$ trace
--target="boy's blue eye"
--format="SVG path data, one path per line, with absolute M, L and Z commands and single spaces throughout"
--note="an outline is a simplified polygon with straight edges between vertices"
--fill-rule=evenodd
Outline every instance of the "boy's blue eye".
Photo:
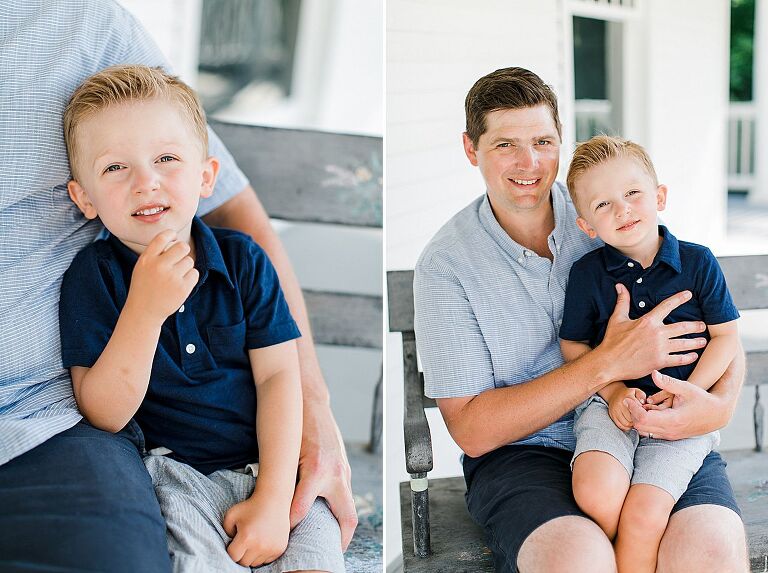
M 172 156 L 166 155 L 167 156 L 163 156 L 158 160 L 161 162 L 166 162 L 173 161 L 176 159 Z
M 595 210 L 597 210 L 607 205 L 608 205 L 608 203 L 604 201 L 602 202 L 600 202 L 597 206 L 596 204 Z
M 109 165 L 105 170 L 105 172 L 113 172 L 121 169 L 121 166 L 116 164 L 112 164 L 114 165 Z
M 627 196 L 636 194 L 640 192 L 639 190 L 631 190 L 626 194 L 629 195 Z

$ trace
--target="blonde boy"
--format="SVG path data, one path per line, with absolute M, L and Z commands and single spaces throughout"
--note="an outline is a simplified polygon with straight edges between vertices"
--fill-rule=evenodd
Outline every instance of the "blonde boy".
M 560 333 L 562 354 L 568 362 L 600 343 L 616 301 L 615 285 L 620 282 L 630 291 L 630 318 L 639 318 L 674 293 L 690 290 L 692 298 L 670 314 L 665 323 L 700 320 L 707 324 L 709 343 L 694 365 L 665 369 L 661 373 L 709 389 L 722 375 L 738 350 L 737 313 L 716 260 L 708 248 L 678 240 L 657 221 L 657 212 L 664 209 L 668 188 L 658 184 L 654 168 L 645 150 L 635 143 L 610 136 L 597 136 L 577 147 L 567 177 L 567 185 L 579 216 L 576 223 L 589 237 L 602 239 L 606 245 L 587 254 L 573 265 L 570 275 Z M 572 463 L 574 496 L 581 509 L 595 520 L 615 544 L 619 572 L 655 572 L 658 548 L 671 511 L 707 455 L 719 442 L 718 432 L 673 442 L 637 435 L 628 406 L 634 400 L 647 409 L 663 409 L 672 405 L 673 396 L 653 385 L 660 373 L 654 371 L 641 379 L 611 383 L 577 409 L 574 429 L 577 441 Z
M 339 528 L 324 502 L 318 500 L 307 518 L 290 532 L 289 511 L 295 485 L 301 434 L 302 402 L 295 340 L 300 334 L 284 300 L 275 272 L 263 250 L 240 232 L 209 228 L 195 215 L 199 199 L 212 193 L 219 162 L 208 154 L 205 115 L 193 90 L 157 67 L 115 66 L 89 77 L 74 93 L 64 114 L 64 131 L 73 179 L 68 186 L 70 196 L 88 220 L 99 217 L 111 235 L 81 250 L 63 279 L 60 308 L 63 365 L 70 368 L 77 405 L 91 425 L 115 433 L 135 419 L 143 432 L 150 455 L 145 458 L 167 524 L 168 540 L 174 570 L 230 571 L 255 566 L 260 571 L 344 571 Z

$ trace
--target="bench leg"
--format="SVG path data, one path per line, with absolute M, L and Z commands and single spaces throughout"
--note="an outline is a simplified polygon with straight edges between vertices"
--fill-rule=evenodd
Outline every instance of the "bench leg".
M 764 434 L 763 431 L 764 409 L 761 401 L 759 385 L 755 385 L 755 404 L 753 410 L 753 416 L 755 436 L 755 451 L 761 452 L 763 448 L 763 438 Z
M 429 509 L 428 484 L 428 480 L 425 473 L 411 474 L 410 482 L 412 502 L 412 514 L 414 553 L 417 557 L 427 557 L 431 552 Z

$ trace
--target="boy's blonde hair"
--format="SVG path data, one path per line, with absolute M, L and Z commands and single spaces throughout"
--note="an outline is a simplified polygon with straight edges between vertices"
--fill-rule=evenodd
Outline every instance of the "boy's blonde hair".
M 114 105 L 158 99 L 168 101 L 178 105 L 182 113 L 191 122 L 194 132 L 199 138 L 204 156 L 208 155 L 208 135 L 204 110 L 195 92 L 177 77 L 167 73 L 160 68 L 140 65 L 120 65 L 109 67 L 87 78 L 73 93 L 65 110 L 63 120 L 65 140 L 73 177 L 77 180 L 77 128 L 80 123 L 94 113 Z
M 658 179 L 650 157 L 643 147 L 631 141 L 614 136 L 598 135 L 587 141 L 577 145 L 567 175 L 566 184 L 577 211 L 580 210 L 575 189 L 575 184 L 579 178 L 585 174 L 589 169 L 615 158 L 630 158 L 636 160 L 652 179 L 655 186 L 658 186 Z

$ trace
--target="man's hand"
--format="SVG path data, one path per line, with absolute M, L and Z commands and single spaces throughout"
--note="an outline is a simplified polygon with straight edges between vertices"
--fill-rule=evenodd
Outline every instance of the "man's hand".
M 645 401 L 646 395 L 640 388 L 623 388 L 614 392 L 608 403 L 608 407 L 609 415 L 619 429 L 623 431 L 628 431 L 633 427 L 633 423 L 630 411 L 626 403 L 633 402 L 642 407 Z
M 634 320 L 629 318 L 630 294 L 622 284 L 616 284 L 618 296 L 616 306 L 608 324 L 604 339 L 595 350 L 602 355 L 610 380 L 636 379 L 646 375 L 651 371 L 668 367 L 690 364 L 699 358 L 693 350 L 705 346 L 706 338 L 677 338 L 684 335 L 705 331 L 706 325 L 702 322 L 693 321 L 664 324 L 663 320 L 670 312 L 691 298 L 691 294 L 688 290 L 674 295 L 665 300 L 641 318 Z M 686 354 L 676 354 L 688 351 Z
M 197 282 L 200 273 L 194 268 L 194 260 L 189 256 L 190 245 L 176 240 L 176 233 L 171 230 L 165 230 L 157 235 L 149 244 L 138 260 L 132 274 L 131 283 L 126 303 L 126 308 L 132 308 L 145 315 L 157 319 L 161 323 L 184 303 Z
M 340 433 L 328 405 L 305 400 L 304 415 L 304 425 L 299 462 L 299 477 L 290 511 L 290 523 L 292 528 L 304 519 L 316 498 L 321 497 L 325 498 L 332 512 L 340 524 L 341 532 L 342 550 L 346 551 L 358 522 L 351 487 L 351 472 Z
M 233 560 L 241 565 L 253 567 L 272 562 L 281 556 L 287 548 L 290 530 L 287 503 L 266 492 L 261 492 L 257 490 L 250 498 L 231 507 L 225 514 L 222 525 L 225 531 L 232 539 L 227 549 L 228 553 Z
M 698 423 L 711 417 L 712 413 L 720 410 L 722 406 L 715 396 L 693 384 L 670 377 L 654 371 L 652 375 L 654 382 L 659 388 L 668 392 L 673 395 L 673 407 L 661 410 L 647 410 L 635 402 L 624 399 L 625 405 L 629 408 L 634 426 L 642 436 L 652 434 L 654 438 L 669 440 L 676 440 L 704 434 L 714 429 L 709 429 L 697 427 Z

